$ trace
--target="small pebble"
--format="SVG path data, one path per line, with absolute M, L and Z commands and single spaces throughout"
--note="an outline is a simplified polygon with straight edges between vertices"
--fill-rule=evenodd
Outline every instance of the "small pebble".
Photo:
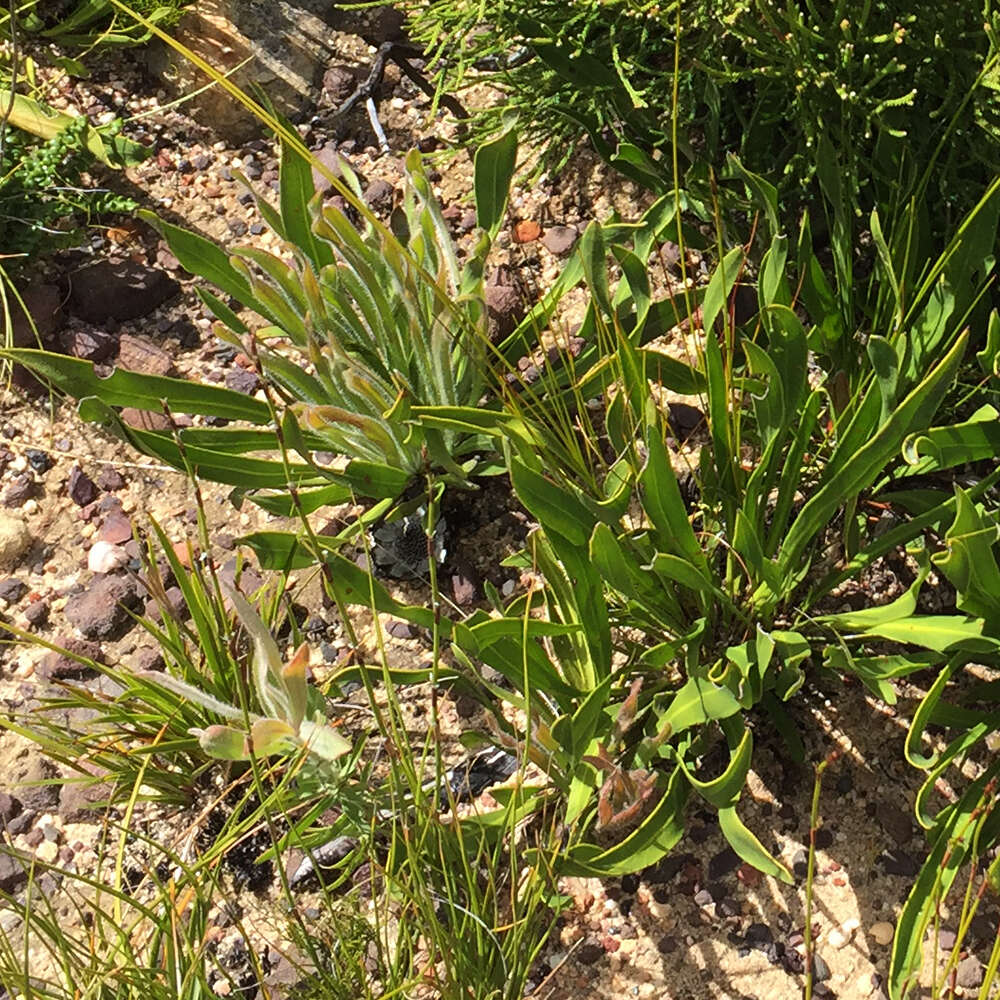
M 28 448 L 25 453 L 27 459 L 32 468 L 39 474 L 43 474 L 51 468 L 53 463 L 51 459 L 47 453 L 38 449 Z
M 851 938 L 850 934 L 845 932 L 841 927 L 835 927 L 827 934 L 827 942 L 835 949 L 839 950 L 848 944 Z
M 78 466 L 74 466 L 69 475 L 67 486 L 67 490 L 70 497 L 78 506 L 84 507 L 98 499 L 99 492 L 96 486 L 89 476 L 81 470 Z
M 47 864 L 52 864 L 58 856 L 59 852 L 59 846 L 53 841 L 43 840 L 36 849 L 35 855 L 41 861 Z
M 937 946 L 944 951 L 950 951 L 954 949 L 957 938 L 956 934 L 953 930 L 947 929 L 941 929 L 937 937 Z
M 855 995 L 862 998 L 870 996 L 875 991 L 875 986 L 870 977 L 863 975 L 856 980 L 855 987 Z
M 808 873 L 808 854 L 804 849 L 800 849 L 793 858 L 792 866 L 794 875 L 800 879 L 806 878 Z
M 816 831 L 815 836 L 815 847 L 823 851 L 833 845 L 834 839 L 833 832 L 829 829 L 824 827 Z
M 119 545 L 104 541 L 98 541 L 93 544 L 88 554 L 88 568 L 92 573 L 103 574 L 112 572 L 127 564 L 129 560 L 127 552 Z
M 813 956 L 813 974 L 814 982 L 823 982 L 831 978 L 831 972 L 827 963 L 818 953 Z
M 970 954 L 959 962 L 956 971 L 956 981 L 959 986 L 968 990 L 975 990 L 982 984 L 984 976 L 983 965 L 975 955 Z
M 25 618 L 34 627 L 38 627 L 44 624 L 49 617 L 50 609 L 49 603 L 45 600 L 39 600 L 29 604 L 24 611 Z
M 678 940 L 673 934 L 668 934 L 661 937 L 657 942 L 657 950 L 662 954 L 670 954 L 678 950 L 679 944 Z
M 894 929 L 893 925 L 887 922 L 878 922 L 869 927 L 869 933 L 873 940 L 881 946 L 886 946 L 890 944 L 894 935 Z

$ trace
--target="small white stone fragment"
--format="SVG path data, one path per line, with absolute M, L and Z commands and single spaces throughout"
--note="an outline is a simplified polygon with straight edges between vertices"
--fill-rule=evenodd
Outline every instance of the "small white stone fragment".
M 851 934 L 842 927 L 833 927 L 827 936 L 827 940 L 831 947 L 838 950 L 843 948 L 850 940 Z
M 88 569 L 95 573 L 102 574 L 108 573 L 123 567 L 129 560 L 128 555 L 121 546 L 104 541 L 96 541 L 88 553 Z
M 59 848 L 55 841 L 43 840 L 38 846 L 35 852 L 37 858 L 44 863 L 48 864 L 52 864 L 58 856 Z
M 857 980 L 855 988 L 855 995 L 862 998 L 870 996 L 875 990 L 875 983 L 870 975 L 863 975 Z

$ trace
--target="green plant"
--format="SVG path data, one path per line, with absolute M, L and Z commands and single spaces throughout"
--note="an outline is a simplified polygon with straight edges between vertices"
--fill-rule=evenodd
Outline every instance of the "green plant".
M 249 718 L 249 732 L 231 725 L 217 724 L 190 730 L 208 756 L 235 761 L 249 760 L 252 755 L 263 757 L 302 749 L 325 761 L 332 762 L 350 750 L 350 744 L 327 723 L 321 707 L 311 697 L 306 678 L 308 647 L 302 644 L 287 664 L 283 664 L 275 641 L 257 613 L 235 589 L 229 587 L 225 593 L 247 631 L 252 635 L 254 649 L 252 667 L 254 694 L 266 715 L 249 714 L 235 706 L 225 704 L 185 681 L 154 671 L 138 674 L 142 678 L 154 682 L 228 720 L 239 721 Z
M 652 863 L 681 837 L 683 805 L 692 789 L 718 810 L 723 831 L 741 857 L 776 877 L 789 877 L 740 820 L 735 810 L 751 760 L 753 736 L 745 715 L 762 711 L 800 754 L 798 737 L 784 706 L 804 682 L 806 668 L 822 652 L 827 668 L 857 674 L 879 697 L 892 698 L 891 679 L 943 663 L 950 648 L 969 648 L 994 656 L 998 642 L 978 615 L 915 616 L 916 598 L 932 566 L 922 540 L 943 539 L 962 499 L 930 489 L 909 490 L 910 479 L 993 458 L 1000 444 L 990 408 L 952 425 L 933 423 L 959 373 L 969 336 L 962 327 L 977 296 L 975 279 L 989 253 L 996 184 L 957 234 L 948 255 L 930 267 L 900 326 L 869 339 L 870 366 L 855 395 L 842 400 L 834 386 L 807 382 L 808 331 L 793 308 L 780 239 L 776 240 L 759 276 L 760 318 L 740 330 L 732 325 L 729 306 L 743 262 L 740 248 L 727 254 L 697 299 L 706 331 L 701 355 L 685 364 L 640 345 L 680 303 L 651 301 L 641 258 L 593 224 L 581 240 L 580 257 L 594 297 L 582 331 L 616 342 L 592 348 L 602 359 L 565 384 L 563 370 L 534 397 L 523 391 L 516 414 L 443 407 L 414 408 L 413 417 L 428 427 L 492 434 L 504 453 L 514 492 L 542 527 L 520 565 L 545 581 L 539 592 L 458 623 L 400 603 L 343 558 L 308 541 L 270 533 L 249 539 L 266 567 L 324 562 L 333 590 L 345 605 L 365 603 L 426 628 L 436 626 L 450 642 L 471 689 L 494 714 L 495 736 L 545 771 L 538 804 L 555 798 L 576 835 L 556 865 L 563 872 L 618 874 Z M 832 590 L 907 544 L 918 569 L 906 594 L 888 605 L 848 615 L 822 615 L 817 609 Z M 706 438 L 692 470 L 699 496 L 686 502 L 666 445 L 668 427 L 647 387 L 651 376 L 674 392 L 695 397 L 706 416 Z M 601 390 L 608 393 L 604 444 L 572 415 Z M 901 521 L 886 533 L 868 517 L 868 503 L 899 505 Z M 885 640 L 922 645 L 928 652 L 872 655 L 869 645 Z M 502 674 L 509 688 L 483 686 L 475 666 L 481 660 Z M 612 252 L 624 274 L 613 293 L 606 283 L 606 257 Z M 498 707 L 506 702 L 525 714 L 526 728 L 516 731 Z M 698 764 L 717 753 L 729 759 L 721 774 L 705 775 Z M 972 490 L 981 499 L 1000 478 L 994 468 Z M 996 359 L 985 349 L 978 360 L 990 372 Z M 613 669 L 613 635 L 625 665 Z M 646 246 L 641 226 L 634 246 Z
M 20 6 L 16 17 L 23 31 L 47 40 L 54 40 L 62 46 L 88 48 L 111 45 L 130 46 L 147 42 L 153 33 L 136 18 L 136 14 L 161 28 L 171 28 L 192 0 L 132 0 L 128 3 L 118 3 L 111 0 L 61 0 L 42 9 L 39 0 L 28 0 Z M 0 30 L 9 26 L 10 14 L 0 14 Z
M 790 218 L 800 214 L 802 197 L 817 174 L 833 204 L 842 202 L 866 216 L 913 169 L 918 177 L 931 162 L 938 161 L 932 190 L 946 229 L 972 206 L 960 193 L 971 183 L 975 191 L 992 177 L 1000 128 L 993 101 L 997 80 L 997 10 L 991 0 L 958 9 L 843 0 L 823 9 L 811 2 L 774 5 L 763 0 L 699 0 L 694 3 L 576 0 L 569 5 L 543 0 L 529 9 L 508 0 L 400 0 L 414 39 L 426 45 L 443 90 L 466 86 L 484 75 L 505 93 L 501 108 L 520 112 L 528 138 L 541 143 L 550 160 L 564 161 L 573 139 L 586 134 L 612 163 L 646 183 L 671 184 L 670 154 L 674 145 L 691 173 L 685 186 L 705 180 L 709 166 L 721 172 L 729 152 L 779 185 Z M 473 134 L 481 137 L 497 127 L 500 108 L 478 107 Z M 957 141 L 953 149 L 940 150 L 947 136 Z M 652 157 L 656 150 L 667 154 L 659 166 Z
M 93 140 L 106 160 L 103 136 L 114 138 L 115 129 L 107 129 L 98 137 L 85 117 L 67 119 L 62 128 L 46 141 L 40 142 L 21 130 L 7 130 L 4 143 L 6 161 L 13 166 L 0 180 L 0 235 L 7 255 L 30 259 L 43 252 L 78 244 L 82 237 L 81 225 L 92 216 L 126 212 L 139 207 L 132 199 L 112 194 L 104 190 L 80 186 L 80 176 L 94 163 Z M 135 163 L 146 155 L 133 153 L 129 161 Z
M 43 887 L 42 875 L 60 872 L 26 857 L 16 857 L 30 872 L 22 898 L 0 893 L 7 921 L 0 935 L 0 984 L 11 993 L 57 1000 L 83 996 L 97 1000 L 212 996 L 204 935 L 216 881 L 208 865 L 190 865 L 160 845 L 150 844 L 155 855 L 182 873 L 177 880 L 161 881 L 154 875 L 144 881 L 142 896 L 125 883 L 121 864 L 116 865 L 112 850 L 117 846 L 112 833 L 111 843 L 101 842 L 101 866 L 97 877 L 60 873 L 63 883 L 58 903 Z
M 954 644 L 944 667 L 914 713 L 906 741 L 906 756 L 910 763 L 928 774 L 916 798 L 915 813 L 930 842 L 930 852 L 900 914 L 890 967 L 889 988 L 893 1000 L 907 996 L 922 965 L 922 951 L 927 928 L 939 929 L 940 909 L 963 865 L 971 868 L 957 923 L 958 934 L 964 936 L 986 890 L 998 888 L 997 862 L 989 860 L 991 850 L 1000 842 L 1000 821 L 996 815 L 997 788 L 1000 766 L 992 757 L 1000 725 L 996 681 L 969 682 L 962 676 L 970 664 L 1000 665 L 995 646 L 1000 637 L 1000 517 L 997 510 L 972 501 L 965 491 L 955 486 L 955 514 L 941 550 L 932 555 L 933 565 L 956 588 L 956 609 L 982 625 L 983 641 L 976 645 Z M 975 763 L 975 778 L 937 812 L 933 807 L 934 791 L 943 776 L 956 766 L 967 765 L 985 751 L 987 757 Z M 927 730 L 930 725 L 942 726 L 951 738 L 939 752 L 925 752 Z M 897 631 L 910 626 L 911 618 L 893 618 L 880 626 Z M 985 991 L 996 972 L 997 955 L 990 958 L 991 975 L 986 978 Z M 954 618 L 940 623 L 941 629 L 955 622 Z M 973 887 L 977 875 L 982 876 L 978 890 Z M 945 978 L 955 963 L 949 962 Z
M 104 0 L 82 0 L 53 27 L 52 20 L 61 13 L 50 5 L 44 13 L 47 23 L 39 18 L 35 0 L 0 13 L 0 36 L 8 42 L 0 61 L 0 160 L 4 164 L 0 182 L 0 232 L 5 254 L 20 264 L 39 253 L 80 243 L 82 226 L 95 216 L 136 210 L 135 201 L 97 187 L 84 176 L 98 164 L 119 167 L 131 166 L 151 155 L 151 150 L 120 136 L 121 122 L 116 120 L 98 129 L 90 125 L 85 115 L 76 116 L 54 111 L 37 99 L 39 66 L 58 65 L 66 72 L 85 76 L 86 70 L 79 61 L 49 53 L 32 42 L 32 32 L 41 32 L 48 37 L 63 34 L 63 42 L 93 47 L 105 41 L 133 44 L 142 39 L 106 32 L 99 35 L 73 35 L 74 31 L 107 17 L 113 10 Z M 178 7 L 158 5 L 146 11 L 159 20 Z M 27 85 L 30 93 L 18 93 Z
M 946 253 L 929 259 L 904 237 L 921 229 L 919 204 L 868 216 L 875 250 L 865 340 L 857 340 L 843 255 L 855 252 L 848 226 L 833 234 L 832 258 L 813 248 L 809 214 L 803 216 L 794 278 L 775 187 L 734 160 L 733 169 L 763 210 L 772 239 L 757 269 L 745 247 L 721 248 L 707 287 L 655 302 L 647 273 L 659 239 L 690 245 L 681 192 L 660 199 L 637 225 L 589 226 L 561 280 L 514 335 L 490 351 L 482 338 L 481 247 L 464 270 L 454 268 L 416 163 L 413 195 L 395 236 L 367 215 L 361 235 L 311 200 L 308 160 L 278 122 L 283 141 L 281 209 L 260 208 L 289 246 L 293 264 L 247 250 L 230 258 L 206 242 L 166 228 L 179 255 L 271 325 L 251 335 L 221 297 L 204 297 L 266 376 L 266 400 L 251 400 L 209 387 L 119 373 L 103 382 L 74 360 L 12 351 L 79 397 L 83 414 L 116 423 L 112 405 L 244 419 L 255 427 L 147 435 L 121 428 L 138 447 L 199 475 L 251 490 L 268 509 L 303 515 L 302 533 L 259 533 L 249 539 L 267 569 L 319 566 L 347 624 L 352 605 L 412 622 L 431 634 L 430 665 L 409 669 L 354 662 L 333 679 L 363 681 L 385 757 L 309 753 L 299 662 L 288 674 L 263 622 L 245 607 L 240 616 L 259 641 L 255 685 L 246 683 L 219 592 L 191 635 L 165 622 L 163 644 L 184 651 L 176 682 L 137 676 L 113 711 L 117 723 L 137 704 L 144 729 L 177 738 L 171 752 L 221 757 L 286 817 L 273 849 L 351 835 L 411 924 L 392 949 L 399 990 L 427 971 L 446 996 L 481 982 L 483 995 L 516 995 L 545 927 L 545 902 L 556 874 L 616 875 L 653 864 L 679 841 L 692 792 L 718 811 L 721 830 L 743 860 L 783 880 L 792 877 L 738 816 L 756 731 L 772 725 L 798 755 L 802 747 L 786 706 L 812 669 L 855 674 L 880 698 L 894 699 L 893 679 L 930 668 L 940 672 L 907 742 L 913 758 L 928 722 L 968 728 L 932 766 L 958 761 L 995 727 L 995 688 L 977 692 L 986 708 L 937 704 L 950 681 L 971 657 L 993 664 L 999 656 L 997 518 L 990 492 L 999 480 L 997 413 L 988 402 L 969 416 L 953 400 L 971 340 L 986 379 L 997 371 L 1000 317 L 987 315 L 982 296 L 992 276 L 1000 182 L 954 227 Z M 424 538 L 431 553 L 441 489 L 481 470 L 455 461 L 485 450 L 501 457 L 517 497 L 539 525 L 513 563 L 523 571 L 526 592 L 506 602 L 488 589 L 493 609 L 452 618 L 443 606 L 431 557 L 429 605 L 406 605 L 308 525 L 309 512 L 352 493 L 392 500 L 426 482 Z M 489 813 L 441 812 L 443 765 L 435 695 L 425 738 L 414 740 L 403 724 L 395 692 L 403 684 L 466 690 L 488 711 L 490 731 L 464 734 L 468 742 L 493 741 L 516 751 L 521 769 Z M 932 853 L 897 935 L 892 987 L 899 995 L 914 970 L 914 947 L 961 860 L 993 842 L 992 764 L 953 807 L 932 818 L 926 800 L 917 804 L 933 838 Z M 493 382 L 485 360 L 506 366 L 535 345 L 536 324 L 548 321 L 561 293 L 582 277 L 591 296 L 577 347 L 543 369 L 538 386 L 520 385 L 480 406 Z M 908 586 L 881 607 L 827 614 L 835 590 L 888 556 L 907 560 Z M 476 164 L 483 230 L 498 226 L 515 151 L 506 134 Z M 696 402 L 706 418 L 698 451 L 671 453 L 664 389 Z M 955 613 L 921 615 L 917 602 L 933 567 L 956 583 Z M 647 345 L 683 316 L 696 331 L 688 357 L 673 358 Z M 760 313 L 736 324 L 737 285 L 755 277 Z M 393 350 L 412 323 L 437 350 L 409 357 Z M 353 460 L 333 473 L 311 461 L 312 452 L 334 446 Z M 941 489 L 955 468 L 968 465 L 977 479 L 966 489 Z M 364 542 L 363 525 L 388 508 L 382 503 L 347 530 Z M 341 810 L 331 826 L 317 830 L 315 819 L 329 805 Z M 382 435 L 374 451 L 352 431 L 360 425 Z M 590 420 L 587 403 L 603 394 L 603 420 Z M 358 392 L 358 372 L 372 373 L 370 397 Z M 475 349 L 479 382 L 462 382 Z M 211 669 L 194 668 L 202 643 Z M 835 205 L 845 219 L 854 207 L 843 197 Z
M 230 255 L 203 238 L 147 216 L 166 238 L 182 264 L 255 312 L 267 325 L 252 332 L 218 294 L 202 289 L 202 297 L 220 319 L 217 332 L 240 346 L 253 358 L 265 380 L 267 398 L 262 401 L 210 386 L 117 373 L 106 381 L 94 377 L 92 366 L 41 353 L 18 354 L 18 358 L 81 400 L 81 413 L 109 424 L 140 450 L 203 478 L 233 484 L 258 499 L 265 506 L 309 510 L 353 496 L 396 498 L 424 472 L 434 469 L 446 482 L 465 486 L 487 468 L 477 436 L 421 430 L 409 419 L 413 405 L 478 405 L 491 384 L 483 279 L 484 259 L 502 217 L 517 145 L 509 133 L 477 155 L 477 213 L 483 230 L 470 257 L 461 266 L 417 155 L 408 157 L 409 190 L 392 232 L 368 214 L 360 234 L 338 208 L 325 206 L 314 190 L 310 162 L 288 143 L 283 143 L 279 211 L 259 198 L 260 213 L 289 249 L 290 260 L 246 246 Z M 174 437 L 126 428 L 110 407 L 123 404 L 161 412 L 164 399 L 172 411 L 240 419 L 257 426 L 254 430 L 194 429 Z M 341 470 L 314 463 L 315 451 L 334 452 L 351 460 Z M 351 200 L 360 205 L 360 190 L 345 169 Z M 279 451 L 280 460 L 255 456 Z
M 629 811 L 655 792 L 655 818 L 609 850 L 585 843 L 567 850 L 563 870 L 622 871 L 647 864 L 681 835 L 680 810 L 690 789 L 719 810 L 721 828 L 739 855 L 770 875 L 789 877 L 739 820 L 735 809 L 750 762 L 753 738 L 745 713 L 762 711 L 798 754 L 802 749 L 784 706 L 800 687 L 816 653 L 834 670 L 854 672 L 881 697 L 891 697 L 890 679 L 942 663 L 955 648 L 995 657 L 1000 647 L 981 606 L 961 602 L 956 615 L 914 615 L 918 594 L 931 569 L 927 549 L 951 539 L 947 526 L 968 504 L 962 496 L 907 490 L 909 478 L 995 457 L 999 442 L 992 410 L 951 426 L 933 423 L 960 370 L 968 341 L 965 319 L 941 308 L 942 290 L 972 285 L 996 238 L 988 225 L 1000 186 L 995 184 L 958 233 L 947 256 L 932 266 L 900 326 L 869 338 L 871 365 L 855 396 L 841 402 L 831 384 L 811 387 L 807 380 L 808 332 L 792 307 L 779 240 L 760 273 L 760 319 L 743 330 L 732 327 L 728 305 L 743 262 L 740 248 L 725 255 L 700 299 L 705 339 L 698 359 L 664 365 L 654 350 L 640 348 L 643 321 L 654 314 L 643 275 L 617 247 L 624 275 L 613 295 L 606 284 L 604 235 L 595 223 L 580 242 L 599 324 L 613 331 L 618 350 L 571 388 L 582 403 L 597 389 L 616 386 L 605 417 L 606 446 L 576 442 L 542 424 L 467 410 L 417 409 L 414 415 L 429 426 L 473 427 L 492 432 L 503 445 L 514 491 L 545 533 L 524 565 L 542 571 L 548 612 L 515 604 L 499 619 L 455 623 L 450 636 L 459 650 L 503 672 L 529 722 L 516 739 L 545 770 L 574 818 Z M 835 587 L 907 544 L 918 569 L 906 594 L 886 606 L 844 615 L 824 615 L 816 609 Z M 664 441 L 669 430 L 647 386 L 652 374 L 673 391 L 696 396 L 706 418 L 706 437 L 692 470 L 699 496 L 686 503 Z M 875 528 L 865 509 L 870 501 L 899 505 L 901 523 L 887 532 Z M 871 645 L 882 639 L 925 647 L 926 653 L 872 656 Z M 630 641 L 617 631 L 626 666 L 612 671 L 610 624 L 642 633 Z M 720 775 L 698 770 L 714 746 L 729 761 Z M 972 489 L 982 499 L 1000 477 L 995 467 Z M 380 608 L 418 622 L 421 616 L 390 602 Z M 613 455 L 595 468 L 581 458 Z M 549 656 L 530 640 L 544 639 Z M 343 579 L 342 560 L 331 575 Z
M 121 864 L 92 878 L 69 878 L 70 897 L 97 892 L 96 916 L 86 937 L 77 938 L 44 908 L 8 900 L 27 931 L 55 957 L 59 970 L 25 969 L 16 936 L 0 934 L 0 984 L 19 984 L 30 974 L 38 994 L 62 998 L 71 985 L 94 997 L 129 997 L 145 983 L 153 996 L 187 982 L 194 996 L 210 971 L 200 918 L 229 895 L 216 867 L 234 847 L 263 826 L 271 840 L 262 862 L 292 845 L 311 851 L 337 837 L 353 842 L 337 873 L 327 866 L 321 915 L 306 927 L 283 874 L 281 891 L 294 918 L 288 932 L 304 959 L 302 995 L 380 997 L 421 982 L 435 984 L 442 996 L 516 999 L 551 926 L 552 858 L 561 849 L 555 824 L 534 824 L 530 835 L 523 829 L 535 798 L 530 788 L 496 790 L 503 807 L 480 815 L 454 809 L 435 723 L 416 741 L 407 731 L 394 688 L 418 676 L 441 685 L 454 677 L 442 667 L 400 678 L 382 662 L 346 668 L 329 683 L 361 677 L 379 731 L 367 742 L 393 748 L 387 768 L 361 739 L 345 761 L 341 756 L 348 745 L 324 720 L 310 717 L 310 707 L 326 704 L 316 688 L 305 685 L 301 649 L 286 667 L 268 626 L 236 591 L 217 583 L 210 563 L 182 554 L 158 531 L 144 579 L 160 601 L 162 621 L 143 620 L 167 660 L 163 673 L 104 668 L 122 690 L 110 698 L 70 684 L 39 711 L 6 726 L 38 742 L 50 756 L 118 788 L 110 807 L 124 807 L 120 836 L 126 839 L 152 788 L 161 802 L 200 806 L 219 781 L 239 794 L 230 816 L 195 863 L 175 864 L 172 883 L 150 874 L 152 884 L 126 894 L 119 882 Z M 346 889 L 345 880 L 364 862 L 376 886 L 371 907 L 356 905 L 363 888 Z M 161 573 L 175 576 L 191 622 L 166 600 Z M 175 854 L 150 840 L 149 853 L 173 860 Z M 339 815 L 329 826 L 319 821 L 333 807 Z M 87 709 L 68 726 L 69 709 Z M 233 627 L 232 606 L 247 636 Z M 133 913 L 128 896 L 141 900 Z
M 535 3 L 529 12 L 517 2 L 474 3 L 463 0 L 400 0 L 415 39 L 425 45 L 442 91 L 486 80 L 500 89 L 503 100 L 474 108 L 471 123 L 463 122 L 471 141 L 480 141 L 516 112 L 523 135 L 543 148 L 542 165 L 561 166 L 578 138 L 587 135 L 600 155 L 620 172 L 658 193 L 681 188 L 690 211 L 722 233 L 718 255 L 748 230 L 747 221 L 760 214 L 762 239 L 749 249 L 753 269 L 770 240 L 807 221 L 789 255 L 803 283 L 799 302 L 816 328 L 810 347 L 832 374 L 842 372 L 852 394 L 867 363 L 861 355 L 868 330 L 883 328 L 889 288 L 876 274 L 876 259 L 890 253 L 899 282 L 895 298 L 905 298 L 922 281 L 921 267 L 938 256 L 997 170 L 1000 130 L 995 97 L 1000 76 L 1000 12 L 992 0 L 950 8 L 850 0 L 824 5 L 745 0 L 656 3 L 628 0 Z M 821 280 L 832 261 L 833 283 Z
M 13 994 L 62 1000 L 125 1000 L 209 997 L 247 987 L 247 974 L 256 982 L 266 982 L 266 969 L 258 956 L 259 930 L 237 918 L 226 953 L 217 948 L 212 929 L 219 908 L 240 914 L 240 896 L 220 873 L 219 860 L 262 824 L 272 830 L 288 821 L 272 793 L 239 822 L 227 821 L 197 858 L 142 833 L 135 788 L 118 823 L 112 813 L 104 817 L 104 829 L 96 846 L 96 871 L 84 873 L 46 865 L 33 858 L 3 847 L 28 873 L 27 885 L 19 895 L 0 893 L 5 922 L 0 930 L 0 986 Z M 298 979 L 296 997 L 377 998 L 420 981 L 422 970 L 414 965 L 412 952 L 394 947 L 394 895 L 379 897 L 363 916 L 358 890 L 323 893 L 315 919 L 304 920 L 286 883 L 277 888 L 289 916 L 283 920 L 281 952 Z M 44 885 L 58 875 L 57 890 Z

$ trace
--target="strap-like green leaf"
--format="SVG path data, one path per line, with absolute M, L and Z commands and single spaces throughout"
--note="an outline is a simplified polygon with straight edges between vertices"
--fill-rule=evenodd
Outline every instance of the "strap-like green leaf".
M 529 468 L 517 458 L 510 461 L 511 481 L 520 500 L 535 517 L 550 531 L 556 532 L 575 546 L 586 546 L 595 523 L 595 519 L 583 504 L 573 495 L 539 473 Z
M 727 841 L 741 858 L 763 873 L 774 877 L 787 884 L 793 884 L 792 874 L 765 849 L 758 839 L 743 823 L 737 814 L 734 805 L 718 809 L 719 822 L 722 833 Z
M 829 477 L 804 506 L 792 524 L 778 554 L 779 571 L 788 574 L 800 561 L 806 548 L 831 519 L 845 496 L 853 496 L 871 484 L 899 451 L 907 434 L 927 425 L 950 387 L 964 354 L 968 337 L 967 331 L 958 338 L 950 351 L 912 391 L 871 439 L 850 456 L 839 456 L 839 447 L 833 458 L 842 457 L 836 477 Z
M 518 149 L 517 132 L 513 127 L 508 127 L 496 139 L 479 147 L 474 156 L 474 187 L 477 225 L 488 232 L 491 239 L 496 236 L 503 222 L 511 180 L 515 169 Z
M 329 244 L 315 235 L 312 230 L 312 214 L 310 207 L 315 191 L 311 164 L 286 143 L 282 141 L 279 174 L 279 200 L 281 219 L 284 231 L 284 238 L 307 254 L 317 272 L 323 267 L 334 262 L 334 253 Z
M 669 732 L 675 734 L 714 719 L 723 719 L 737 714 L 742 708 L 730 689 L 712 684 L 707 678 L 694 676 L 689 678 L 672 699 L 665 711 L 659 713 L 657 727 L 660 732 L 669 727 Z
M 1000 456 L 1000 414 L 992 405 L 985 405 L 978 410 L 965 422 L 932 428 L 922 433 L 912 435 L 905 440 L 902 447 L 903 458 L 912 465 L 904 475 L 914 475 L 951 468 L 965 463 L 980 461 Z
M 942 570 L 958 592 L 956 607 L 966 614 L 987 619 L 995 632 L 1000 626 L 1000 571 L 994 551 L 1000 534 L 1000 528 L 994 519 L 984 517 L 961 488 L 955 486 L 957 509 L 955 520 L 945 536 L 946 551 L 933 554 L 931 558 L 935 565 Z
M 199 235 L 164 221 L 149 211 L 140 211 L 138 215 L 161 234 L 169 246 L 171 251 L 186 270 L 213 284 L 230 296 L 277 324 L 277 320 L 264 305 L 256 300 L 250 284 L 243 275 L 234 268 L 227 253 L 211 241 Z
M 0 357 L 25 366 L 53 384 L 60 390 L 78 400 L 88 397 L 96 397 L 109 406 L 130 407 L 162 414 L 164 401 L 168 402 L 172 412 L 180 414 L 201 414 L 261 424 L 271 422 L 271 411 L 266 403 L 238 392 L 217 386 L 180 379 L 138 373 L 119 368 L 106 378 L 100 378 L 95 373 L 93 363 L 64 355 L 33 349 L 0 349 Z
M 723 774 L 709 781 L 699 781 L 682 759 L 679 764 L 692 787 L 709 803 L 719 809 L 735 806 L 742 792 L 750 766 L 753 747 L 753 741 L 750 729 L 743 727 L 743 734 L 737 747 L 730 750 L 730 761 Z

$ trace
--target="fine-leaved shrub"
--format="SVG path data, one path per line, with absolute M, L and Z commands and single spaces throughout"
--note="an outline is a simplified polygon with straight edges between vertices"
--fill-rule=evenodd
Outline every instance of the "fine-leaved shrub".
M 774 3 L 769 0 L 689 0 L 653 3 L 630 0 L 544 0 L 528 5 L 512 0 L 399 0 L 414 38 L 426 46 L 443 90 L 458 89 L 484 75 L 504 93 L 499 107 L 476 107 L 471 135 L 486 136 L 512 108 L 520 112 L 526 135 L 542 145 L 551 164 L 564 161 L 575 140 L 585 135 L 622 170 L 655 187 L 672 183 L 674 138 L 684 185 L 709 200 L 708 167 L 722 174 L 729 153 L 779 186 L 788 219 L 798 216 L 803 201 L 813 200 L 817 181 L 826 197 L 867 215 L 873 207 L 914 191 L 926 169 L 932 172 L 926 192 L 934 225 L 946 232 L 972 206 L 968 196 L 993 178 L 1000 148 L 1000 116 L 997 111 L 999 12 L 992 0 L 959 4 L 890 3 L 886 0 Z

